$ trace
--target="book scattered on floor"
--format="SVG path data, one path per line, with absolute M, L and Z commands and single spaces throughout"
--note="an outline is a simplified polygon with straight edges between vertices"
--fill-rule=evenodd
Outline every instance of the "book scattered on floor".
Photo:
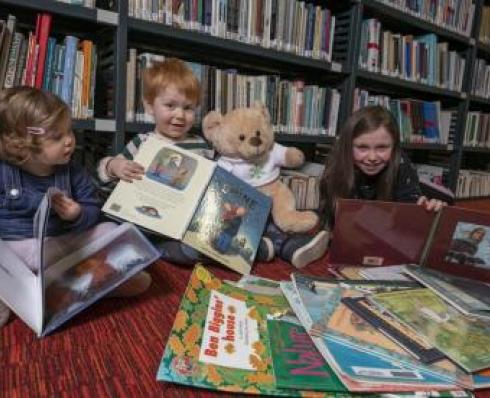
M 205 268 L 198 264 L 192 274 L 178 310 L 157 374 L 157 380 L 222 391 L 287 396 L 307 396 L 352 397 L 352 393 L 364 393 L 366 397 L 380 397 L 384 394 L 394 394 L 406 397 L 434 396 L 443 397 L 473 397 L 464 388 L 478 388 L 490 382 L 490 377 L 485 372 L 469 373 L 464 371 L 415 332 L 401 328 L 428 356 L 431 350 L 438 356 L 425 362 L 401 345 L 386 337 L 384 332 L 367 322 L 345 304 L 345 299 L 367 299 L 371 296 L 410 292 L 421 288 L 416 281 L 347 281 L 315 278 L 294 274 L 291 281 L 276 281 L 248 275 L 235 283 L 227 283 L 217 278 Z M 399 322 L 393 314 L 391 319 L 379 307 L 372 310 L 382 315 L 386 322 Z
M 38 247 L 38 263 L 30 266 L 26 264 L 10 249 L 6 243 L 0 240 L 0 298 L 30 327 L 40 336 L 46 335 L 156 260 L 159 254 L 140 231 L 131 224 L 124 223 L 97 239 L 60 259 L 53 257 L 57 246 L 45 235 L 49 218 L 51 196 L 59 191 L 51 188 L 44 198 L 36 214 L 35 240 Z
M 132 222 L 152 232 L 183 241 L 208 256 L 242 274 L 248 274 L 252 266 L 271 206 L 271 199 L 231 174 L 220 168 L 213 162 L 182 148 L 171 145 L 156 137 L 151 137 L 141 145 L 139 151 L 134 160 L 146 168 L 142 180 L 135 180 L 131 184 L 120 180 L 103 207 L 104 212 L 117 218 Z
M 198 265 L 193 271 L 176 316 L 157 375 L 158 380 L 223 391 L 275 395 L 302 396 L 298 389 L 307 386 L 325 386 L 330 391 L 336 391 L 340 393 L 332 396 L 347 397 L 347 391 L 331 371 L 300 325 L 278 324 L 282 316 L 288 313 L 290 309 L 283 295 L 262 295 L 250 292 L 222 281 L 213 275 L 205 268 Z M 276 347 L 270 334 L 279 331 L 283 334 L 289 334 L 290 341 L 276 341 L 283 346 Z M 291 361 L 273 356 L 287 344 Z
M 329 260 L 334 267 L 353 266 L 380 266 L 417 264 L 421 267 L 406 267 L 409 273 L 420 282 L 436 291 L 443 298 L 457 306 L 467 314 L 490 317 L 490 303 L 487 297 L 490 286 L 490 214 L 449 206 L 445 207 L 439 212 L 428 212 L 421 206 L 414 204 L 374 201 L 340 200 L 338 207 Z

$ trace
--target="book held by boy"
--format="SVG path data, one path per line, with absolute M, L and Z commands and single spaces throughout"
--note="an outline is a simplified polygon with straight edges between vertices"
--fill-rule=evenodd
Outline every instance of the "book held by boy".
M 134 160 L 145 168 L 145 174 L 141 180 L 136 180 L 131 183 L 120 181 L 104 205 L 103 211 L 114 217 L 132 222 L 152 232 L 183 241 L 208 256 L 242 274 L 249 274 L 270 209 L 271 201 L 268 197 L 233 175 L 218 167 L 216 163 L 179 147 L 172 145 L 155 137 L 151 137 L 141 145 L 139 151 Z
M 36 264 L 25 264 L 4 241 L 0 240 L 0 298 L 30 327 L 40 336 L 46 335 L 127 280 L 157 259 L 159 254 L 140 231 L 131 224 L 127 223 L 117 226 L 73 252 L 60 258 L 56 255 L 57 245 L 54 240 L 45 236 L 49 217 L 51 196 L 60 192 L 56 189 L 49 189 L 36 214 L 34 238 L 37 247 Z

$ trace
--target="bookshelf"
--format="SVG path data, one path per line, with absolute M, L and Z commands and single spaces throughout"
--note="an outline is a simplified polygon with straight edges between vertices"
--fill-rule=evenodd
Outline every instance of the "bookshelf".
M 473 27 L 469 36 L 447 25 L 438 24 L 412 11 L 398 7 L 389 0 L 354 0 L 341 2 L 313 0 L 304 2 L 306 8 L 311 4 L 328 8 L 336 19 L 331 61 L 316 59 L 280 49 L 266 47 L 199 31 L 129 16 L 130 1 L 97 0 L 95 9 L 56 0 L 0 0 L 0 11 L 3 18 L 10 13 L 16 15 L 23 28 L 33 28 L 36 12 L 47 12 L 53 15 L 53 34 L 60 37 L 67 34 L 93 39 L 97 46 L 98 58 L 94 118 L 74 121 L 74 128 L 85 132 L 83 141 L 91 148 L 102 145 L 104 151 L 118 152 L 133 134 L 151 130 L 150 123 L 128 122 L 126 118 L 127 71 L 126 66 L 129 48 L 136 48 L 140 52 L 153 52 L 226 69 L 233 69 L 245 74 L 265 74 L 291 80 L 300 79 L 306 83 L 336 89 L 340 94 L 337 126 L 341 126 L 353 109 L 355 88 L 368 90 L 375 95 L 387 95 L 393 98 L 440 102 L 442 108 L 454 111 L 454 123 L 451 127 L 453 135 L 449 144 L 404 142 L 403 146 L 413 158 L 430 158 L 429 153 L 436 153 L 437 162 L 443 162 L 447 172 L 445 184 L 454 191 L 457 187 L 459 170 L 475 164 L 467 159 L 476 156 L 487 158 L 486 163 L 490 164 L 490 149 L 463 144 L 468 112 L 490 113 L 490 99 L 471 94 L 471 73 L 478 58 L 485 59 L 490 65 L 490 44 L 478 40 L 481 12 L 475 12 Z M 402 35 L 422 36 L 432 33 L 437 35 L 438 42 L 447 42 L 450 50 L 456 51 L 465 63 L 461 90 L 453 90 L 367 70 L 359 66 L 363 19 L 376 18 L 384 28 Z M 318 144 L 329 146 L 335 141 L 333 137 L 309 134 L 295 134 L 279 131 L 276 136 L 279 142 L 312 149 Z M 486 0 L 474 0 L 475 9 L 479 10 L 486 4 Z

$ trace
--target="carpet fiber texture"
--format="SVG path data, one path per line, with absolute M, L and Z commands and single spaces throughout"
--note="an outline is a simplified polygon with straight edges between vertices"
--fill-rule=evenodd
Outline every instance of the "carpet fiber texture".
M 0 397 L 154 397 L 223 397 L 229 395 L 155 381 L 160 360 L 183 293 L 192 269 L 158 261 L 148 268 L 154 280 L 149 290 L 137 298 L 125 299 L 102 299 L 68 322 L 49 336 L 39 339 L 18 317 L 12 316 L 8 324 L 0 330 Z M 287 279 L 290 273 L 296 271 L 292 266 L 278 260 L 268 264 L 257 264 L 253 270 L 253 274 L 279 279 Z M 325 258 L 301 270 L 309 275 L 328 276 Z M 238 274 L 218 266 L 209 266 L 210 270 L 223 279 L 238 280 Z M 478 394 L 478 398 L 490 398 L 490 391 Z

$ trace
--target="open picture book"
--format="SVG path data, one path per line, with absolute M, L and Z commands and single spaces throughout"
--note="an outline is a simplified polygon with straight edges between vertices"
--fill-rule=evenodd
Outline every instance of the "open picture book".
M 132 222 L 154 233 L 182 241 L 211 258 L 242 274 L 248 274 L 252 266 L 271 206 L 270 198 L 236 177 L 219 167 L 213 162 L 189 151 L 170 144 L 155 137 L 151 137 L 140 146 L 139 151 L 134 160 L 145 168 L 145 174 L 141 180 L 136 180 L 131 183 L 120 181 L 104 205 L 103 211 L 114 217 Z
M 111 229 L 103 235 L 61 258 L 56 254 L 58 244 L 56 240 L 45 236 L 48 226 L 52 195 L 60 192 L 52 187 L 47 193 L 38 209 L 35 217 L 34 238 L 37 253 L 35 256 L 36 264 L 27 264 L 17 256 L 5 241 L 0 240 L 0 298 L 31 328 L 40 336 L 46 335 L 153 262 L 159 257 L 159 253 L 139 230 L 131 224 L 125 223 Z
M 375 266 L 404 265 L 403 271 L 435 292 L 465 314 L 490 317 L 490 214 L 451 206 L 444 207 L 440 212 L 429 212 L 424 207 L 413 204 L 389 202 L 352 200 L 339 200 L 329 259 L 331 265 L 337 268 L 348 266 Z

